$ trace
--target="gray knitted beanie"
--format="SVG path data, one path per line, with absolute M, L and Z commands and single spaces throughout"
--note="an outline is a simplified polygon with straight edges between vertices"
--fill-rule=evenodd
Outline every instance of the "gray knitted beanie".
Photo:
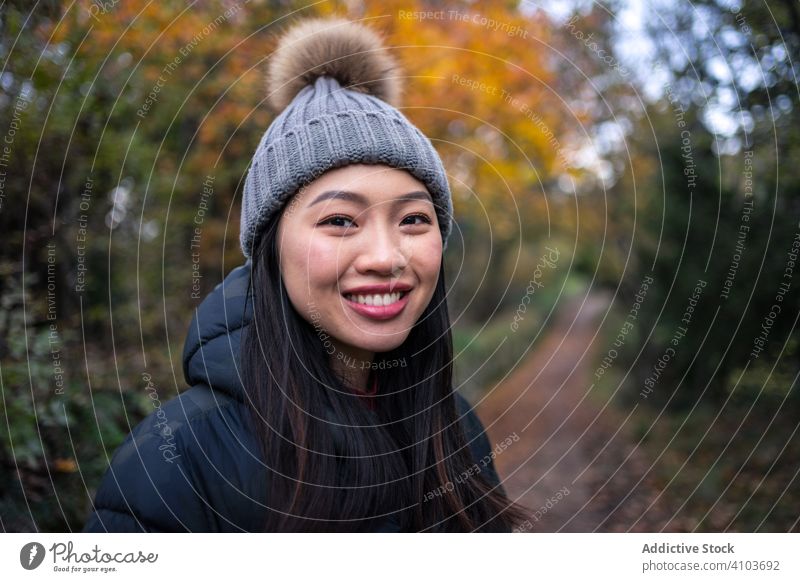
M 251 258 L 264 225 L 301 188 L 329 170 L 354 163 L 381 164 L 405 170 L 426 185 L 433 199 L 445 250 L 452 226 L 452 200 L 446 175 L 441 159 L 431 143 L 395 106 L 401 89 L 396 63 L 383 46 L 377 33 L 364 25 L 342 19 L 316 18 L 305 21 L 289 30 L 280 40 L 269 66 L 268 82 L 272 107 L 279 113 L 264 134 L 252 160 L 245 182 L 242 207 L 240 244 L 245 257 Z

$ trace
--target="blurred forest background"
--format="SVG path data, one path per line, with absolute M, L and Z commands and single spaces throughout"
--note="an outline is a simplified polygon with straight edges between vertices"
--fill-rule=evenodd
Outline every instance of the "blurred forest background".
M 680 1 L 536 2 L 399 1 L 298 3 L 263 0 L 197 0 L 193 2 L 46 0 L 37 2 L 7 1 L 0 6 L 0 413 L 0 527 L 6 531 L 68 531 L 82 528 L 97 484 L 114 449 L 137 422 L 154 409 L 141 375 L 151 374 L 163 402 L 184 389 L 180 352 L 198 295 L 192 286 L 200 274 L 201 298 L 243 261 L 238 242 L 240 195 L 249 160 L 270 120 L 264 74 L 276 33 L 300 17 L 321 13 L 363 18 L 384 33 L 408 76 L 402 110 L 435 143 L 451 176 L 457 225 L 446 255 L 460 390 L 475 401 L 532 350 L 564 299 L 603 292 L 613 298 L 596 329 L 591 401 L 629 413 L 641 444 L 659 458 L 650 470 L 668 491 L 661 503 L 680 505 L 685 530 L 786 531 L 798 529 L 800 450 L 796 433 L 800 416 L 797 253 L 800 242 L 800 4 L 793 2 Z M 546 268 L 536 266 L 555 249 L 559 259 Z M 422 20 L 419 11 L 443 11 Z

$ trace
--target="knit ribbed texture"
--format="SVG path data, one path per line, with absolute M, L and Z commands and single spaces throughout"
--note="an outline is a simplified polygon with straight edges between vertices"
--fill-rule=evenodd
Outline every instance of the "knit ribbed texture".
M 405 170 L 426 185 L 433 199 L 445 250 L 452 226 L 452 200 L 446 175 L 441 159 L 431 143 L 400 111 L 376 97 L 344 88 L 332 77 L 322 76 L 299 92 L 289 106 L 275 118 L 263 136 L 254 156 L 245 182 L 242 207 L 240 244 L 245 257 L 250 258 L 265 224 L 302 187 L 329 170 L 354 163 L 381 164 Z

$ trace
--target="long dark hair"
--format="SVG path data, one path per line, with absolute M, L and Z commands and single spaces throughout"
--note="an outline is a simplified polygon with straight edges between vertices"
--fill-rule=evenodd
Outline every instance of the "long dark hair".
M 253 317 L 243 336 L 241 365 L 245 390 L 267 474 L 267 516 L 263 531 L 372 531 L 388 519 L 395 519 L 401 531 L 508 531 L 522 524 L 529 514 L 484 480 L 473 459 L 458 419 L 452 385 L 452 344 L 443 266 L 431 301 L 403 344 L 390 352 L 375 354 L 375 363 L 407 362 L 382 370 L 380 365 L 371 367 L 370 382 L 376 377 L 380 392 L 373 398 L 374 410 L 370 410 L 333 370 L 320 333 L 295 310 L 288 297 L 280 272 L 276 242 L 280 212 L 274 214 L 253 251 L 250 282 Z

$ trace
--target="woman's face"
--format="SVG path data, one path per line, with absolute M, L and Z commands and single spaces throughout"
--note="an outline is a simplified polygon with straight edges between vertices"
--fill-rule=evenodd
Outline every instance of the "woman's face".
M 328 171 L 296 194 L 284 208 L 278 227 L 278 250 L 284 283 L 293 306 L 315 329 L 331 355 L 370 362 L 374 353 L 392 350 L 402 344 L 430 301 L 437 283 L 442 257 L 442 240 L 432 199 L 424 184 L 408 173 L 388 166 L 355 164 Z

